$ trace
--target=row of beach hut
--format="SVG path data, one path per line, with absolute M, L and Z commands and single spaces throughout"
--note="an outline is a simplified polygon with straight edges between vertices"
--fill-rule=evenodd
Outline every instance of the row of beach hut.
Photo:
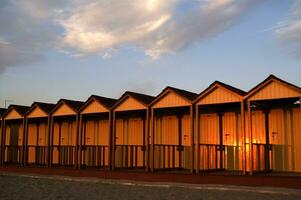
M 280 172 L 301 172 L 301 88 L 278 78 L 271 74 L 267 79 L 260 83 L 248 92 L 243 91 L 218 81 L 212 83 L 209 87 L 199 94 L 167 86 L 157 97 L 131 92 L 125 92 L 118 100 L 114 99 L 93 95 L 85 102 L 62 99 L 55 104 L 34 102 L 30 107 L 15 105 L 10 105 L 8 109 L 0 109 L 1 135 L 1 142 L 0 165 L 29 165 L 53 167 L 58 166 L 82 168 L 95 167 L 111 170 L 120 169 L 139 169 L 147 171 L 168 170 L 181 170 L 193 173 L 221 171 L 238 172 L 244 174 L 275 171 Z

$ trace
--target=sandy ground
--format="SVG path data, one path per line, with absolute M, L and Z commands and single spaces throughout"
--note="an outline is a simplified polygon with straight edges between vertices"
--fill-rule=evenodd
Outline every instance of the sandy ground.
M 112 200 L 117 199 L 137 199 L 141 200 L 156 199 L 205 199 L 203 200 L 219 199 L 223 200 L 228 199 L 234 200 L 253 199 L 259 200 L 264 199 L 278 200 L 301 199 L 301 190 L 278 188 L 266 188 L 254 187 L 236 186 L 214 185 L 198 185 L 186 184 L 164 183 L 155 183 L 135 182 L 97 179 L 91 178 L 74 178 L 54 176 L 49 176 L 21 175 L 10 173 L 0 173 L 0 199 L 88 199 L 108 199 Z

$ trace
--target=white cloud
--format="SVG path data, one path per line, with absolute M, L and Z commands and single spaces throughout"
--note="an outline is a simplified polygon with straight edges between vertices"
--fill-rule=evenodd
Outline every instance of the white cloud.
M 286 19 L 278 23 L 278 27 L 276 29 L 276 34 L 279 40 L 283 46 L 288 47 L 292 50 L 294 55 L 301 57 L 301 0 L 296 0 L 291 9 L 289 14 Z
M 135 46 L 143 50 L 145 54 L 155 59 L 163 55 L 176 52 L 190 45 L 214 36 L 239 23 L 246 12 L 257 3 L 263 1 L 257 0 L 145 0 L 68 0 L 63 1 L 59 0 L 46 1 L 42 0 L 2 0 L 0 10 L 0 23 L 1 51 L 0 60 L 0 71 L 8 66 L 21 65 L 40 59 L 45 51 L 49 49 L 56 49 L 60 52 L 68 52 L 71 56 L 100 55 L 105 59 L 109 58 L 121 47 L 127 45 Z

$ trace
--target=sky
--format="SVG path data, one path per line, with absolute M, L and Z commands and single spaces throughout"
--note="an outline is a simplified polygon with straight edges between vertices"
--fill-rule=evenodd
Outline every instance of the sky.
M 27 0 L 0 0 L 0 108 L 12 104 L 30 105 L 34 101 L 55 103 L 61 98 L 85 101 L 92 94 L 114 98 L 118 98 L 127 90 L 156 96 L 167 86 L 171 86 L 199 93 L 216 80 L 218 80 L 247 91 L 263 80 L 269 75 L 273 74 L 291 83 L 301 86 L 301 0 L 134 0 Z

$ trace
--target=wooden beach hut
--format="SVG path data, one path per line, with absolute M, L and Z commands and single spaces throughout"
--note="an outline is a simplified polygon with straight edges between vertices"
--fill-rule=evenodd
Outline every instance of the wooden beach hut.
M 25 144 L 25 151 L 24 155 L 25 162 L 24 160 L 25 165 L 33 165 L 44 166 L 48 165 L 49 157 L 49 124 L 50 118 L 49 114 L 56 104 L 45 103 L 39 102 L 34 102 L 25 116 L 26 117 L 25 122 L 25 138 L 24 136 Z
M 115 104 L 117 100 L 100 96 L 92 95 L 88 99 L 85 103 L 80 110 L 80 148 L 80 156 L 79 167 L 84 166 L 90 167 L 94 167 L 107 168 L 110 162 L 111 136 L 111 126 L 112 118 L 110 108 Z
M 213 172 L 226 170 L 231 171 L 244 171 L 244 131 L 243 126 L 244 118 L 244 105 L 243 98 L 246 93 L 241 90 L 221 82 L 215 81 L 197 97 L 195 101 L 194 101 L 196 113 L 195 138 L 194 137 L 196 147 L 195 158 L 196 162 L 195 164 L 196 172 L 199 173 L 200 171 L 204 172 L 213 171 Z
M 301 172 L 301 113 L 300 108 L 301 88 L 285 81 L 271 74 L 269 77 L 249 91 L 245 98 L 247 105 L 246 129 L 248 133 L 246 141 L 247 143 L 248 166 L 250 173 L 257 172 L 267 172 L 271 171 L 290 172 Z
M 25 120 L 24 116 L 27 111 L 28 111 L 30 107 L 18 105 L 10 105 L 7 111 L 3 114 L 2 119 L 2 130 L 3 130 L 2 134 L 1 147 L 2 145 L 1 154 L 1 164 L 23 164 L 24 140 L 23 141 L 24 135 L 24 130 Z
M 187 91 L 171 87 L 166 87 L 152 102 L 150 105 L 151 113 L 150 128 L 151 126 L 150 138 L 151 136 L 152 162 L 151 169 L 152 171 L 162 169 L 184 169 L 193 171 L 193 137 L 193 109 L 192 102 L 197 96 L 197 94 Z
M 78 138 L 79 126 L 79 116 L 78 112 L 84 103 L 80 101 L 69 100 L 65 99 L 60 99 L 55 107 L 50 113 L 51 118 L 50 121 L 50 155 L 51 153 L 50 160 L 50 166 L 54 165 L 59 166 L 72 166 L 77 167 L 78 161 L 78 146 L 79 142 Z
M 112 126 L 112 169 L 119 168 L 147 168 L 147 146 L 146 137 L 148 128 L 148 105 L 154 98 L 153 96 L 137 93 L 126 91 L 121 97 L 112 108 L 113 125 Z

